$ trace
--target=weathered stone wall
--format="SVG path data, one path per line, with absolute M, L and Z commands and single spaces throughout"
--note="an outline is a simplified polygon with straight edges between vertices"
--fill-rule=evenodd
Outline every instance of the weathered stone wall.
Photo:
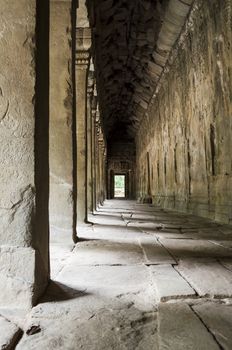
M 72 64 L 72 13 L 72 1 L 51 0 L 50 5 L 50 125 L 49 129 L 50 133 L 50 145 L 49 149 L 50 167 L 50 199 L 49 203 L 50 225 L 52 235 L 55 234 L 64 234 L 71 239 L 75 229 L 73 222 L 73 212 L 74 208 L 73 187 L 73 133 L 72 129 L 73 125 L 73 103 Z
M 196 0 L 187 23 L 177 44 L 171 54 L 166 70 L 161 79 L 158 90 L 152 99 L 137 136 L 137 152 L 138 198 L 152 197 L 153 202 L 169 208 L 191 212 L 225 222 L 231 222 L 232 218 L 232 113 L 232 46 L 231 23 L 232 4 L 230 0 Z
M 0 7 L 1 18 L 0 25 L 0 156 L 0 265 L 0 306 L 23 308 L 30 307 L 44 290 L 47 284 L 49 276 L 48 245 L 48 22 L 49 8 L 47 2 L 42 0 L 36 5 L 36 0 L 8 1 L 0 0 Z

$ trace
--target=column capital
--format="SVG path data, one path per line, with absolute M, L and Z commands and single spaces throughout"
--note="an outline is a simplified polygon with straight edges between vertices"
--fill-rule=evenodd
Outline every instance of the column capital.
M 80 67 L 82 69 L 87 69 L 90 63 L 90 50 L 92 41 L 91 40 L 91 28 L 84 28 L 80 27 L 82 28 L 76 28 L 76 66 Z
M 90 53 L 87 51 L 83 51 L 80 50 L 76 51 L 76 66 L 83 69 L 87 69 L 89 65 L 90 57 Z

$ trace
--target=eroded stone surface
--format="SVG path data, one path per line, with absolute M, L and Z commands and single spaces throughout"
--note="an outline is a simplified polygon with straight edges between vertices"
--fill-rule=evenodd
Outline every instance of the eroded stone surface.
M 176 43 L 157 88 L 141 121 L 136 137 L 137 173 L 138 188 L 136 196 L 142 200 L 148 197 L 155 203 L 165 208 L 180 210 L 200 215 L 226 223 L 231 223 L 232 192 L 231 159 L 231 125 L 229 121 L 232 112 L 231 101 L 232 86 L 230 74 L 232 67 L 231 1 L 211 0 L 213 1 L 196 0 L 193 4 L 192 10 L 180 36 Z M 169 34 L 163 39 L 169 41 L 172 36 L 171 31 L 173 21 L 169 18 Z M 168 2 L 177 10 L 179 5 L 186 2 L 176 0 Z M 216 13 L 216 22 L 212 21 Z
M 23 350 L 26 349 L 30 350 L 35 349 L 41 350 L 46 348 L 53 349 L 83 349 L 90 350 L 94 349 L 98 350 L 119 349 L 123 349 L 134 350 L 135 348 L 140 350 L 149 349 L 158 349 L 157 342 L 157 318 L 156 313 L 150 312 L 142 312 L 130 305 L 122 307 L 114 308 L 114 307 L 102 309 L 90 314 L 88 318 L 81 318 L 77 315 L 75 319 L 65 318 L 61 329 L 59 326 L 61 322 L 62 318 L 57 320 L 53 320 L 53 325 L 48 330 L 44 329 L 39 333 L 29 337 L 25 336 L 21 343 L 15 348 Z M 57 334 L 57 327 L 61 330 Z
M 40 259 L 38 252 L 31 248 L 15 247 L 9 247 L 5 246 L 0 249 L 0 282 L 2 285 L 1 290 L 0 307 L 13 307 L 25 309 L 29 309 L 32 305 L 33 297 L 36 291 L 33 286 L 35 281 L 35 267 L 34 263 L 38 258 L 38 264 Z M 42 285 L 43 278 L 42 273 L 38 278 L 37 282 L 38 284 L 38 289 L 40 286 L 40 282 Z M 41 269 L 42 271 L 42 265 L 40 261 Z

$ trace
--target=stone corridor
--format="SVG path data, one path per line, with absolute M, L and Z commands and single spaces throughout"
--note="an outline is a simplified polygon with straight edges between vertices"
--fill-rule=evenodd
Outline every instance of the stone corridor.
M 65 349 L 70 350 L 111 350 L 148 350 L 165 349 L 180 350 L 193 349 L 197 350 L 232 349 L 232 233 L 230 227 L 212 222 L 200 217 L 172 212 L 147 204 L 138 204 L 134 201 L 110 200 L 89 218 L 93 225 L 83 228 L 79 244 L 72 246 L 66 245 L 64 241 L 54 241 L 52 245 L 52 280 L 45 294 L 36 307 L 31 310 L 26 319 L 21 321 L 25 332 L 16 349 L 23 350 Z
M 79 350 L 197 350 L 232 349 L 232 80 L 232 0 L 0 0 L 0 350 Z

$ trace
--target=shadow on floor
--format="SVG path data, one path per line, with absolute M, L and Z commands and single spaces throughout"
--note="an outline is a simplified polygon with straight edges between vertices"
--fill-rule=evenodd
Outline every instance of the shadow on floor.
M 39 302 L 39 303 L 54 302 L 64 301 L 78 298 L 83 297 L 90 295 L 90 294 L 83 291 L 77 290 L 70 287 L 59 282 L 53 281 L 51 280 L 49 284 L 45 294 Z

